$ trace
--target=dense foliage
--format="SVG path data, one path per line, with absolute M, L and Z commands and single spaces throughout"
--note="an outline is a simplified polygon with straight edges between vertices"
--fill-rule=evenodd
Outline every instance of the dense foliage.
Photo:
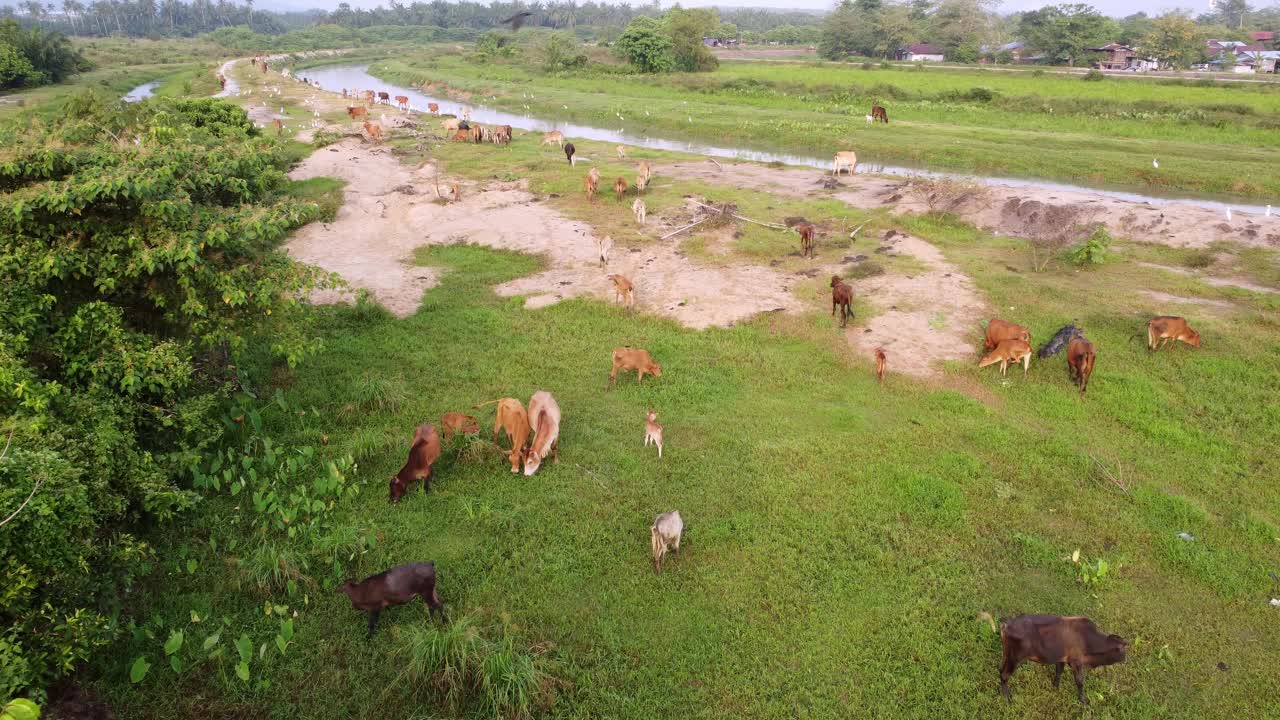
M 50 83 L 60 82 L 70 75 L 90 68 L 90 63 L 70 43 L 64 36 L 56 32 L 46 32 L 38 28 L 24 29 L 15 21 L 10 19 L 0 22 L 0 89 L 35 86 Z
M 699 9 L 684 10 L 677 8 L 670 11 L 659 20 L 647 17 L 638 17 L 630 23 L 615 44 L 617 55 L 645 73 L 673 71 L 696 72 L 714 70 L 719 62 L 703 42 L 703 38 L 719 29 L 720 23 L 715 10 Z
M 294 361 L 310 348 L 297 301 L 318 278 L 275 250 L 285 232 L 317 216 L 317 205 L 282 201 L 286 156 L 278 145 L 260 136 L 241 108 L 206 99 L 105 107 L 88 95 L 69 104 L 66 116 L 51 127 L 36 123 L 0 129 L 0 366 L 0 430 L 8 445 L 0 466 L 0 584 L 0 697 L 12 697 L 72 668 L 119 633 L 132 582 L 152 569 L 155 557 L 143 534 L 191 507 L 200 497 L 179 482 L 224 430 L 214 419 L 235 379 L 238 358 L 250 344 Z

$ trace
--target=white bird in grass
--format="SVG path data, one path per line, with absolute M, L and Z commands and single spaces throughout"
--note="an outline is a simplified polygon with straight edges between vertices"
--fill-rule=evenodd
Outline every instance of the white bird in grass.
M 1228 222 L 1232 222 L 1232 212 L 1230 207 L 1229 207 L 1227 208 L 1226 209 L 1226 218 Z
M 1271 205 L 1268 204 L 1266 207 L 1265 217 L 1270 217 L 1271 215 Z
M 1155 159 L 1153 159 L 1153 163 L 1152 163 L 1154 168 L 1158 169 L 1159 167 L 1158 161 Z

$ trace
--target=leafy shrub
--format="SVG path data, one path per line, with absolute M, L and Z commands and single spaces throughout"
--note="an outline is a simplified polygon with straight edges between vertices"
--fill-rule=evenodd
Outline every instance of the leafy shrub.
M 60 33 L 46 31 L 40 28 L 23 29 L 15 20 L 9 19 L 0 23 L 0 89 L 60 82 L 72 75 L 92 68 L 92 64 Z
M 1094 230 L 1082 243 L 1072 250 L 1069 256 L 1071 262 L 1078 266 L 1103 264 L 1105 252 L 1112 241 L 1112 237 L 1104 225 L 1099 224 Z
M 1215 253 L 1211 250 L 1205 249 L 1200 249 L 1188 252 L 1182 259 L 1182 264 L 1186 267 L 1193 269 L 1204 269 L 1213 265 L 1216 261 Z
M 587 64 L 587 57 L 576 37 L 566 32 L 554 32 L 546 35 L 538 47 L 538 52 L 541 57 L 543 69 L 548 72 L 577 69 L 583 67 Z
M 1105 79 L 1105 74 L 1096 69 L 1091 69 L 1082 76 L 1082 80 L 1088 82 L 1098 82 Z

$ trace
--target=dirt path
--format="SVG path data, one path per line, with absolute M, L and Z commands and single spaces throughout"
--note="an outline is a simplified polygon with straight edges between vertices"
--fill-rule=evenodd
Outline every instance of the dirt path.
M 1066 223 L 1103 222 L 1115 236 L 1179 247 L 1204 247 L 1223 239 L 1252 247 L 1280 247 L 1280 215 L 1268 217 L 1235 212 L 1231 220 L 1218 211 L 1173 203 L 1158 205 L 1120 200 L 1086 193 L 1044 188 L 991 185 L 979 196 L 964 202 L 951 211 L 982 228 L 1009 235 L 1024 236 L 1042 227 Z M 908 180 L 867 175 L 841 176 L 838 189 L 824 191 L 822 183 L 831 173 L 813 169 L 788 167 L 778 168 L 751 163 L 722 162 L 723 170 L 707 160 L 662 165 L 661 174 L 710 183 L 727 183 L 765 192 L 808 198 L 834 197 L 854 206 L 866 209 L 889 207 L 894 213 L 927 211 L 927 203 L 910 190 Z

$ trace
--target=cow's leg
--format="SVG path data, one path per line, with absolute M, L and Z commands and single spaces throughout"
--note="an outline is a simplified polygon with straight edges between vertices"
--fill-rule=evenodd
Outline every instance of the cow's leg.
M 1060 680 L 1065 666 L 1065 662 L 1059 662 L 1055 664 L 1055 672 L 1053 682 L 1053 686 L 1056 690 L 1060 685 Z
M 558 450 L 558 436 L 556 440 L 552 444 L 553 458 L 553 462 L 557 464 L 559 463 Z
M 1008 685 L 1008 681 L 1019 665 L 1021 661 L 1015 661 L 1006 651 L 1006 655 L 1002 664 L 1000 673 L 1001 681 L 1001 693 L 1011 704 L 1011 693 Z
M 644 374 L 644 370 L 640 369 L 636 372 L 638 372 L 637 379 L 637 384 L 641 384 Z
M 1080 703 L 1087 706 L 1089 703 L 1084 691 L 1084 685 L 1086 672 L 1086 668 L 1082 665 L 1073 665 L 1074 676 L 1078 692 L 1078 698 Z
M 370 611 L 367 634 L 367 639 L 372 637 L 380 615 L 381 609 Z

